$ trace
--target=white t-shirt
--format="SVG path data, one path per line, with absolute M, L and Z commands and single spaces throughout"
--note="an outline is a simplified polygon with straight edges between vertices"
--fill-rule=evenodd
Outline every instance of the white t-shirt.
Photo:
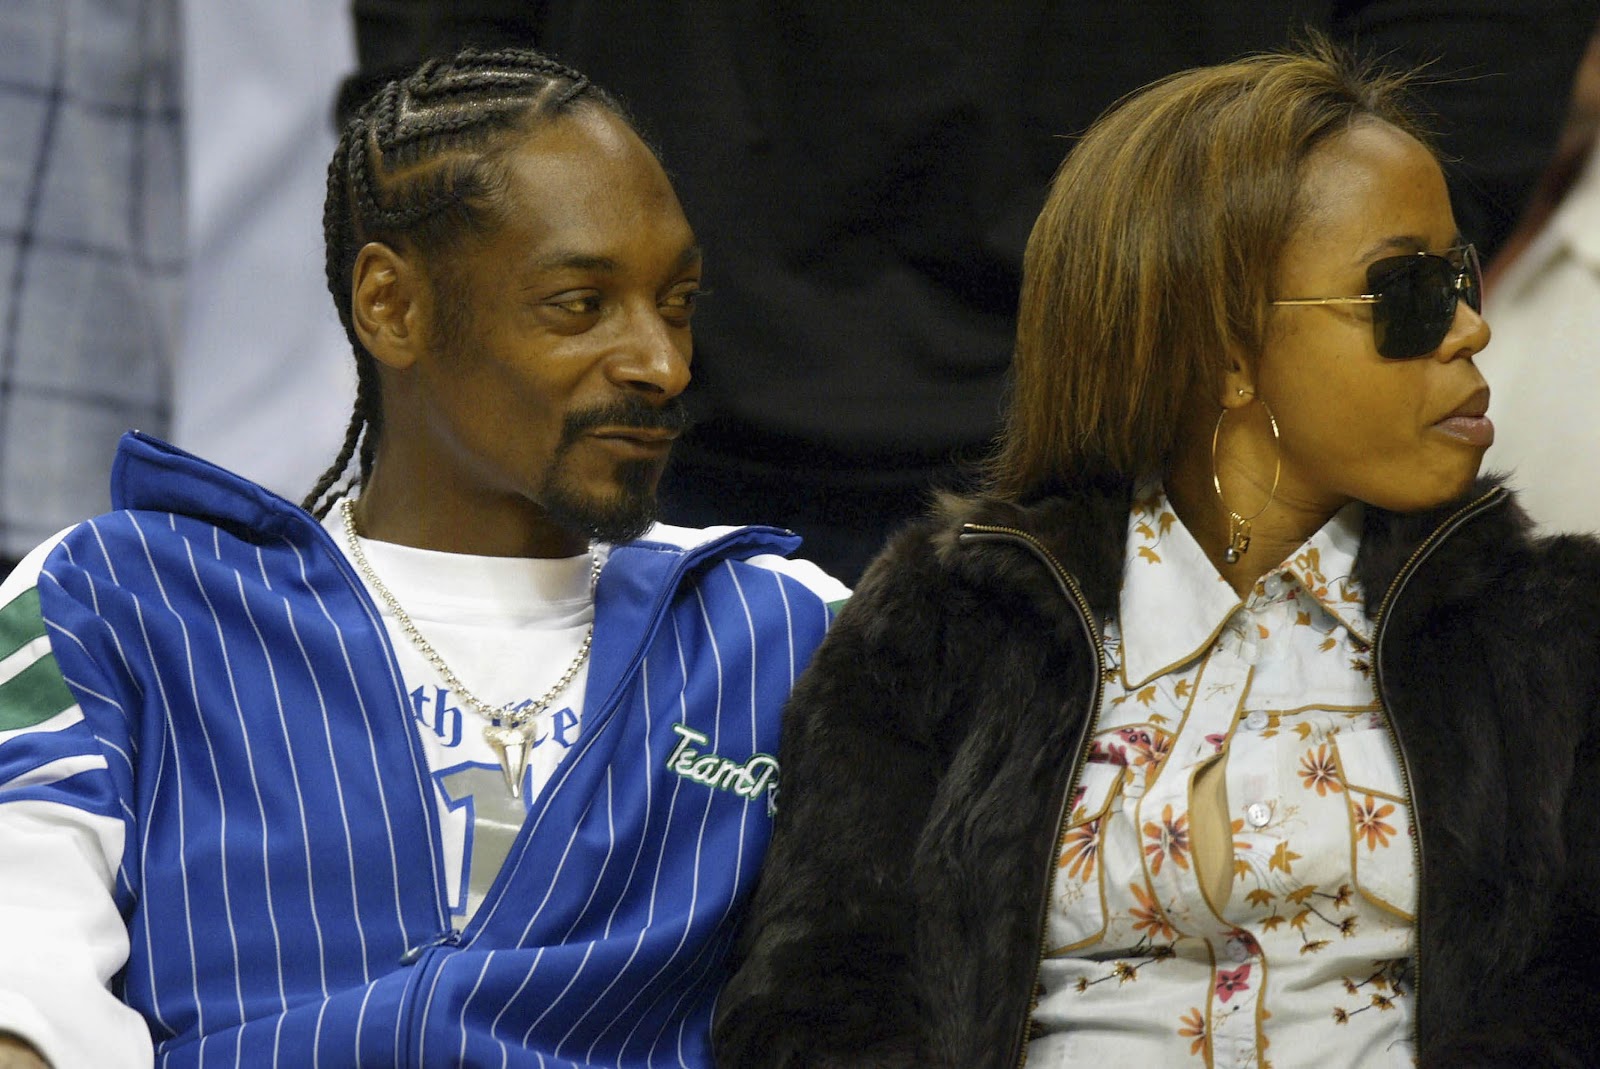
M 424 550 L 362 538 L 360 544 L 369 564 L 460 682 L 482 701 L 493 706 L 526 704 L 544 695 L 565 672 L 580 648 L 594 617 L 591 553 L 556 559 L 483 557 Z M 482 734 L 487 722 L 451 691 L 368 583 L 369 592 L 383 617 L 403 677 L 439 805 L 451 915 L 459 925 L 468 921 L 488 892 L 529 809 L 580 735 L 588 662 L 532 723 L 536 730 L 520 799 L 510 796 L 498 757 Z M 849 590 L 809 562 L 762 553 L 746 562 L 795 577 L 831 603 L 848 598 Z M 734 528 L 694 530 L 656 524 L 647 537 L 686 548 Z M 348 557 L 341 510 L 335 506 L 323 524 Z M 593 550 L 603 567 L 611 547 L 599 544 Z
M 555 559 L 488 557 L 431 551 L 363 538 L 359 541 L 370 565 L 459 681 L 483 702 L 496 707 L 527 705 L 543 695 L 561 678 L 577 654 L 593 620 L 592 554 Z M 378 593 L 367 583 L 396 653 L 439 806 L 451 914 L 460 924 L 469 919 L 489 890 L 532 803 L 579 736 L 588 665 L 586 660 L 563 691 L 530 724 L 534 732 L 520 799 L 510 795 L 498 757 L 483 736 L 488 722 L 459 697 L 406 635 Z M 348 556 L 341 514 L 334 508 L 325 524 Z M 597 545 L 602 564 L 609 548 Z

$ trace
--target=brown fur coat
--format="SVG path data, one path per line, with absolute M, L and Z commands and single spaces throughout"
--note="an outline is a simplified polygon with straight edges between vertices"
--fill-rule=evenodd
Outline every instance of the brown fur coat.
M 976 1067 L 1016 1065 L 1025 1039 L 1043 927 L 1047 867 L 1074 755 L 1081 752 L 1096 667 L 1085 624 L 1116 609 L 1130 488 L 1111 482 L 1075 487 L 1026 507 L 983 499 L 951 499 L 892 541 L 844 610 L 791 700 L 781 753 L 783 786 L 772 851 L 738 951 L 738 970 L 719 1001 L 716 1040 L 721 1067 Z M 1416 1020 L 1423 1066 L 1600 1066 L 1600 543 L 1577 537 L 1536 539 L 1506 491 L 1482 483 L 1466 504 L 1404 517 L 1369 508 L 1356 573 L 1367 592 L 1391 592 L 1376 636 L 1378 681 L 1412 776 L 1422 851 Z

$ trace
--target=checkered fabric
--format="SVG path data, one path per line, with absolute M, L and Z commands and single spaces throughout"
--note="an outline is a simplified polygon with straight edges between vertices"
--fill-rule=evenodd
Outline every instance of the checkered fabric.
M 0 4 L 0 557 L 17 557 L 61 527 L 108 508 L 108 471 L 119 435 L 132 426 L 162 434 L 168 424 L 170 359 L 179 338 L 184 250 L 180 32 L 177 0 L 7 0 Z

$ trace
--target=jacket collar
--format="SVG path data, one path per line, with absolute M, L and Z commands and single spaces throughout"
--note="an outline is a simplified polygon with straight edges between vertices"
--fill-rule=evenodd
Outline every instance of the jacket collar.
M 787 531 L 762 527 L 728 527 L 697 530 L 658 525 L 639 540 L 613 547 L 596 592 L 596 626 L 591 653 L 590 691 L 611 704 L 630 678 L 632 669 L 664 617 L 665 608 L 683 580 L 720 560 L 743 559 L 766 553 L 789 554 L 799 545 L 798 537 Z M 328 531 L 305 510 L 254 483 L 152 436 L 133 431 L 123 436 L 112 469 L 112 500 L 115 508 L 180 514 L 209 523 L 251 543 L 279 541 L 321 549 L 320 564 L 311 566 L 320 575 L 343 574 L 353 590 L 370 606 L 370 599 Z
M 111 498 L 114 509 L 171 512 L 200 519 L 225 528 L 240 528 L 276 536 L 310 526 L 321 530 L 321 525 L 297 505 L 247 479 L 142 431 L 124 433 L 112 465 Z M 793 533 L 770 527 L 748 526 L 695 529 L 656 524 L 639 541 L 627 545 L 659 553 L 680 554 L 693 558 L 720 555 L 742 557 L 763 553 L 790 554 L 801 542 Z
M 951 494 L 940 498 L 935 511 L 943 522 L 944 534 L 936 540 L 936 548 L 943 562 L 982 585 L 997 582 L 1032 590 L 1039 588 L 1034 567 L 1014 554 L 965 554 L 959 540 L 965 526 L 972 525 L 1019 531 L 1036 540 L 1079 585 L 1095 619 L 1104 619 L 1118 606 L 1128 519 L 1133 489 L 1132 481 L 1116 476 L 1053 485 L 1046 494 L 1022 503 L 982 496 L 959 497 Z M 1041 589 L 1040 596 L 1054 595 Z
M 1133 486 L 1132 482 L 1119 476 L 1053 485 L 1046 494 L 1023 503 L 982 496 L 945 496 L 935 509 L 945 522 L 938 548 L 942 558 L 980 583 L 998 582 L 1023 586 L 1038 586 L 1030 564 L 1014 556 L 961 553 L 958 542 L 964 524 L 973 524 L 1019 531 L 1038 541 L 1079 584 L 1096 619 L 1103 619 L 1118 608 Z M 1435 554 L 1462 574 L 1497 574 L 1495 563 L 1509 546 L 1526 544 L 1532 525 L 1496 475 L 1480 477 L 1463 497 L 1432 509 L 1402 514 L 1368 506 L 1364 511 L 1361 544 L 1355 560 L 1355 577 L 1370 600 L 1366 612 L 1375 619 L 1386 592 L 1424 542 L 1463 510 L 1481 501 L 1470 522 L 1448 532 Z
M 166 512 L 198 518 L 233 532 L 253 531 L 265 536 L 282 537 L 304 523 L 321 531 L 321 527 L 307 513 L 267 489 L 159 439 L 139 431 L 130 431 L 121 438 L 112 466 L 110 494 L 113 509 Z
M 1368 507 L 1354 573 L 1369 599 L 1380 599 L 1379 604 L 1369 604 L 1368 612 L 1378 623 L 1382 603 L 1396 580 L 1426 544 L 1432 546 L 1432 557 L 1451 575 L 1473 578 L 1475 586 L 1504 571 L 1508 550 L 1526 547 L 1530 542 L 1533 525 L 1504 484 L 1501 475 L 1481 476 L 1463 497 L 1433 509 L 1401 514 Z M 1458 517 L 1470 517 L 1469 522 L 1460 522 Z

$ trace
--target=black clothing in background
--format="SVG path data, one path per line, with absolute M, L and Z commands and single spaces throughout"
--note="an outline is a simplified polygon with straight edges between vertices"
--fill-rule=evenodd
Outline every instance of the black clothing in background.
M 1338 40 L 1407 65 L 1436 58 L 1422 96 L 1435 112 L 1462 231 L 1487 254 L 1505 236 L 1554 147 L 1572 75 L 1600 8 L 1596 0 L 1381 0 L 1363 3 L 1308 0 L 1186 0 L 867 4 L 809 0 L 593 0 L 353 0 L 361 71 L 345 86 L 344 106 L 429 55 L 448 55 L 465 44 L 535 46 L 568 61 L 625 101 L 660 151 L 706 254 L 708 298 L 696 316 L 694 380 L 688 397 L 700 423 L 676 451 L 661 492 L 666 519 L 692 524 L 756 521 L 789 526 L 807 538 L 805 554 L 850 582 L 892 526 L 920 511 L 930 484 L 955 485 L 995 432 L 1010 352 L 1022 250 L 1050 178 L 1077 133 L 1122 95 L 1170 72 L 1288 43 L 1296 26 L 1319 27 Z

